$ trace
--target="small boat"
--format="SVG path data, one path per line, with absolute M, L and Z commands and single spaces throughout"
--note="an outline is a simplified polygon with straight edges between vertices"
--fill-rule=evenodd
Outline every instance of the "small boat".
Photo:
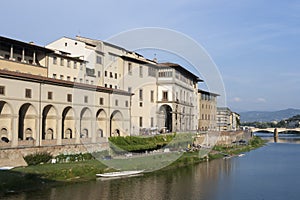
M 226 155 L 222 158 L 225 159 L 229 159 L 233 157 L 229 155 L 228 155 Z
M 133 170 L 131 171 L 127 171 L 113 172 L 100 174 L 96 174 L 96 176 L 101 177 L 109 178 L 114 177 L 119 177 L 130 176 L 139 174 L 145 171 L 143 170 Z
M 3 166 L 5 167 L 0 167 L 0 170 L 9 170 L 14 168 L 15 167 Z
M 244 154 L 239 154 L 238 157 L 242 157 L 246 155 Z

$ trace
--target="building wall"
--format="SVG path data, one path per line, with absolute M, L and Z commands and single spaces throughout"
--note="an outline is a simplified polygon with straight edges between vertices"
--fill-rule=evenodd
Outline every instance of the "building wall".
M 218 128 L 217 125 L 217 99 L 216 95 L 212 94 L 208 92 L 203 92 L 199 91 L 198 95 L 199 103 L 199 130 L 201 131 L 205 131 L 210 130 L 210 131 L 219 129 Z
M 0 86 L 4 87 L 5 93 L 1 95 L 0 107 L 0 123 L 1 137 L 6 137 L 9 141 L 8 145 L 13 147 L 20 146 L 38 146 L 51 145 L 89 143 L 94 143 L 98 141 L 106 141 L 107 137 L 118 135 L 127 135 L 130 125 L 130 108 L 125 106 L 125 101 L 130 101 L 130 96 L 117 93 L 95 91 L 90 88 L 81 88 L 65 86 L 63 83 L 51 82 L 47 82 L 30 78 L 30 80 L 23 78 L 11 76 L 7 79 L 6 76 L 0 76 Z M 26 97 L 26 89 L 31 91 L 30 95 Z M 103 105 L 100 105 L 100 98 L 103 98 Z M 71 98 L 67 99 L 70 94 Z M 114 103 L 118 100 L 118 104 Z

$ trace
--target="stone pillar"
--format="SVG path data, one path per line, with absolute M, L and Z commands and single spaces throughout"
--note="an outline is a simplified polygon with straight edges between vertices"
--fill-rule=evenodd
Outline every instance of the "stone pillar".
M 278 140 L 278 131 L 276 127 L 274 130 L 274 142 L 276 143 Z
M 42 121 L 41 118 L 43 116 L 39 115 L 38 114 L 38 118 L 37 116 L 35 121 L 36 121 L 35 133 L 35 137 L 34 138 L 36 139 L 35 146 L 41 146 L 41 131 L 40 126 L 41 128 L 41 124 L 40 122 Z
M 75 141 L 76 144 L 80 144 L 80 132 L 81 134 L 80 125 L 80 119 L 76 119 L 75 125 L 75 129 L 74 134 L 76 140 Z
M 25 62 L 25 49 L 23 47 L 22 52 L 22 58 L 21 62 Z
M 95 126 L 96 128 L 96 120 L 95 119 L 91 119 L 91 131 L 92 143 L 95 143 L 96 141 L 97 132 Z
M 58 117 L 56 127 L 56 133 L 57 145 L 61 145 L 62 143 L 62 118 L 60 117 Z
M 36 65 L 36 52 L 34 50 L 33 55 L 33 65 Z
M 13 116 L 12 119 L 12 147 L 17 147 L 18 145 L 18 116 L 16 115 L 17 116 Z
M 13 58 L 13 45 L 11 45 L 10 52 L 10 58 L 8 59 L 12 60 Z

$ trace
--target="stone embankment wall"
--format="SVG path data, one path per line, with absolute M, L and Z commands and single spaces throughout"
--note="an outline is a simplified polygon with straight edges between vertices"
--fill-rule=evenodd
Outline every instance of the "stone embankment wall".
M 245 133 L 242 131 L 222 131 L 216 144 L 219 145 L 231 145 L 234 141 L 238 141 L 242 139 L 245 139 L 246 137 Z
M 51 153 L 52 156 L 56 156 L 60 154 L 75 154 L 93 152 L 101 151 L 108 148 L 108 144 L 106 141 L 105 143 L 91 144 L 83 144 L 69 145 L 51 146 L 35 147 L 17 148 L 1 149 L 0 152 L 0 167 L 4 167 L 8 166 L 10 167 L 27 166 L 27 164 L 24 159 L 25 156 L 28 155 L 36 153 L 45 152 Z

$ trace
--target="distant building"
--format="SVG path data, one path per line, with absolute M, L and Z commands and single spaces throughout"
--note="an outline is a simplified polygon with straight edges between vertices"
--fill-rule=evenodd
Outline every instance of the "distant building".
M 220 96 L 217 94 L 202 90 L 199 89 L 198 92 L 199 106 L 199 113 L 198 126 L 200 131 L 214 130 L 218 130 L 217 123 L 217 96 Z
M 217 122 L 218 130 L 221 131 L 234 131 L 239 129 L 240 116 L 238 113 L 234 112 L 233 112 L 227 107 L 218 107 L 217 110 Z

